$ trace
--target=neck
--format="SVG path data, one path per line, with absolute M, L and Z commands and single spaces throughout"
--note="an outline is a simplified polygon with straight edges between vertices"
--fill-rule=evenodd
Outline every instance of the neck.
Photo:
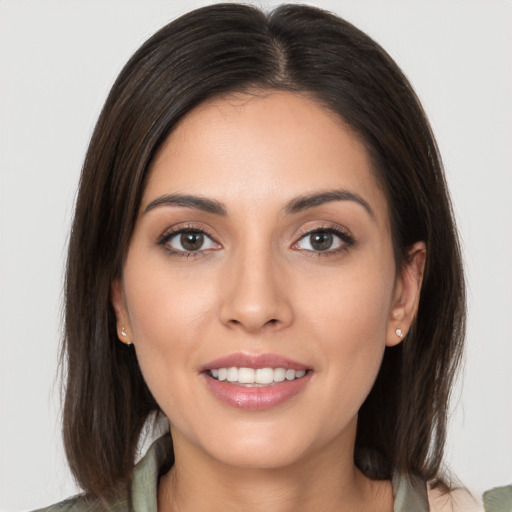
M 393 507 L 393 496 L 390 482 L 377 482 L 369 480 L 353 464 L 353 445 L 349 451 L 339 438 L 315 453 L 284 467 L 260 469 L 233 467 L 208 457 L 196 447 L 188 446 L 183 450 L 183 443 L 179 436 L 173 435 L 175 442 L 175 466 L 160 480 L 158 500 L 158 512 L 183 512 L 192 510 L 233 512 L 241 510 L 287 512 L 302 512 L 316 510 L 327 512 L 377 511 L 391 512 Z

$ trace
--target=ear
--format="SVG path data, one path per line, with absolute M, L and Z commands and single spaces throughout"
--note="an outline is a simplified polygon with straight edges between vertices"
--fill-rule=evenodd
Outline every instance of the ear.
M 394 346 L 401 342 L 408 332 L 417 312 L 426 258 L 426 247 L 424 242 L 418 242 L 409 248 L 406 261 L 402 266 L 397 275 L 396 279 L 386 337 L 386 346 Z
M 133 343 L 133 337 L 127 308 L 121 279 L 116 279 L 112 282 L 111 289 L 111 302 L 115 313 L 116 319 L 117 336 L 121 342 L 129 345 Z

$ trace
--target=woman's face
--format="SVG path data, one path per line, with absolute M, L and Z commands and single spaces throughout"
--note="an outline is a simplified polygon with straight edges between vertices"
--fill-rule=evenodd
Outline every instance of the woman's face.
M 239 467 L 281 467 L 321 453 L 350 452 L 353 445 L 358 410 L 369 392 L 379 369 L 385 346 L 398 343 L 397 327 L 406 332 L 414 313 L 420 277 L 408 267 L 396 274 L 386 199 L 373 176 L 367 151 L 357 137 L 334 115 L 305 96 L 277 92 L 256 96 L 242 95 L 206 102 L 188 115 L 169 136 L 152 165 L 121 280 L 114 283 L 112 295 L 120 332 L 123 327 L 128 336 L 119 339 L 133 341 L 142 373 L 158 404 L 170 420 L 176 454 L 191 452 Z

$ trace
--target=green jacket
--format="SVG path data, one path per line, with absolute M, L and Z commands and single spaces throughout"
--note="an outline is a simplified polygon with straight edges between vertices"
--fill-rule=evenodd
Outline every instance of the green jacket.
M 98 502 L 85 500 L 83 496 L 79 495 L 35 512 L 98 512 L 106 510 L 110 512 L 157 512 L 157 498 L 158 484 L 161 468 L 164 463 L 171 448 L 171 440 L 170 435 L 166 434 L 155 441 L 148 450 L 144 457 L 135 465 L 130 492 L 130 498 L 120 499 L 103 508 Z M 393 512 L 429 512 L 427 493 L 427 487 L 425 483 L 416 477 L 396 476 L 393 480 L 393 490 L 395 499 Z M 511 512 L 512 509 L 496 508 L 486 508 L 487 512 Z

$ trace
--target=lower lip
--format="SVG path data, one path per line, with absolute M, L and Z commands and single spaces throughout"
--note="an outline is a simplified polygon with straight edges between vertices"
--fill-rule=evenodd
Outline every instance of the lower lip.
M 312 371 L 308 371 L 304 377 L 290 381 L 285 381 L 268 386 L 262 387 L 247 387 L 241 386 L 224 381 L 219 381 L 212 378 L 206 374 L 202 374 L 210 391 L 219 399 L 223 402 L 233 407 L 248 410 L 263 410 L 271 408 L 280 404 L 288 400 L 299 393 L 307 385 L 310 380 Z

